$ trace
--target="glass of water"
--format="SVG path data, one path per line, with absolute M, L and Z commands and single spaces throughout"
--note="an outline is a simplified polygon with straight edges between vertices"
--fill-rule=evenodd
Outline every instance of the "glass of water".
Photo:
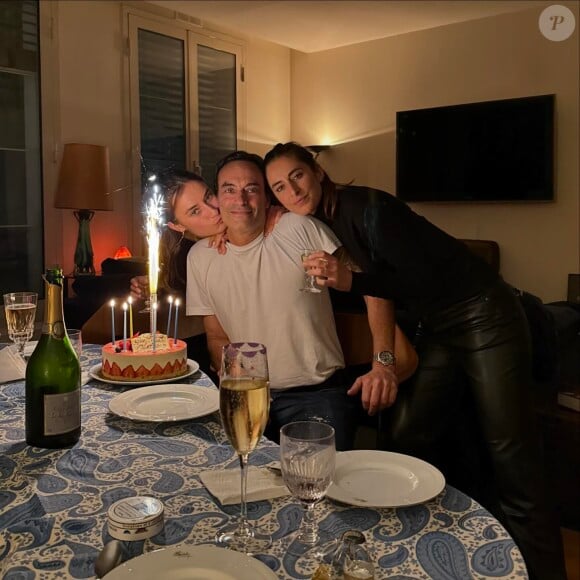
M 67 329 L 67 334 L 71 343 L 71 344 L 79 359 L 80 360 L 82 353 L 82 331 L 79 329 Z
M 335 467 L 335 432 L 333 427 L 325 423 L 314 421 L 298 421 L 283 426 L 281 430 L 280 445 L 281 471 L 284 481 L 293 496 L 300 501 L 304 509 L 304 516 L 297 532 L 287 549 L 291 553 L 304 556 L 314 564 L 319 562 L 325 552 L 324 545 L 326 539 L 321 538 L 314 512 L 315 505 L 324 498 L 333 479 Z
M 9 338 L 17 345 L 18 353 L 23 356 L 25 345 L 33 336 L 38 294 L 33 292 L 14 292 L 12 293 L 4 294 L 4 304 Z

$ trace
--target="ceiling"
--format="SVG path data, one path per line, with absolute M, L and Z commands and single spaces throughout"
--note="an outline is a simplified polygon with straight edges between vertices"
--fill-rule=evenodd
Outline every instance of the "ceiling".
M 547 6 L 551 3 L 544 0 L 414 0 L 262 0 L 256 1 L 234 0 L 155 0 L 151 3 L 195 17 L 202 26 L 218 25 L 236 33 L 272 42 L 303 52 L 309 53 L 430 28 L 512 12 Z

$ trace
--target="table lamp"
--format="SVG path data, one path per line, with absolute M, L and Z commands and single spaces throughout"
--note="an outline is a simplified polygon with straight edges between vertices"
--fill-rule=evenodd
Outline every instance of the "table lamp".
M 74 214 L 79 224 L 77 243 L 74 258 L 74 275 L 95 275 L 95 270 L 93 262 L 93 253 L 90 234 L 90 222 L 94 215 L 94 210 L 113 210 L 113 203 L 110 185 L 109 156 L 108 148 L 104 146 L 73 143 L 65 144 L 54 205 L 57 208 L 74 209 Z

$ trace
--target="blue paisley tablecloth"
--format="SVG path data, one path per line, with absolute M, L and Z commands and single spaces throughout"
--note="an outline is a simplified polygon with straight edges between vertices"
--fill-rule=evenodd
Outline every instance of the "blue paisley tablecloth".
M 238 467 L 237 457 L 227 442 L 216 414 L 189 422 L 159 424 L 131 422 L 108 412 L 110 398 L 127 389 L 93 380 L 82 388 L 82 435 L 78 444 L 67 450 L 46 450 L 28 447 L 24 440 L 24 381 L 0 385 L 0 569 L 5 580 L 80 578 L 94 577 L 94 559 L 107 540 L 107 508 L 120 498 L 136 495 L 151 495 L 163 501 L 165 508 L 165 530 L 150 540 L 126 543 L 132 555 L 179 543 L 211 543 L 218 528 L 233 514 L 238 514 L 239 506 L 222 507 L 200 483 L 199 473 L 210 468 Z M 369 549 L 377 559 L 376 578 L 411 579 L 527 578 L 525 566 L 517 547 L 496 519 L 465 495 L 448 485 L 442 494 L 421 506 L 393 509 L 348 508 L 326 500 L 317 508 L 322 527 L 338 537 L 346 528 L 364 531 Z M 249 518 L 258 521 L 278 539 L 297 527 L 301 517 L 301 508 L 288 498 L 249 503 Z M 281 578 L 307 578 L 296 569 L 296 561 L 276 546 L 259 557 Z M 264 439 L 251 457 L 252 465 L 265 465 L 278 458 L 278 447 Z M 83 370 L 100 361 L 100 347 L 86 346 L 82 358 Z M 210 379 L 200 372 L 182 381 L 215 388 Z

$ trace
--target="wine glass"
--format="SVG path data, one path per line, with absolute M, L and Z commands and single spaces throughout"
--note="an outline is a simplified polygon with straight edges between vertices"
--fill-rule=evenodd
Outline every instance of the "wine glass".
M 259 533 L 247 519 L 246 491 L 247 485 L 247 465 L 250 452 L 255 448 L 264 431 L 268 419 L 270 399 L 269 392 L 269 379 L 266 346 L 258 343 L 232 343 L 224 346 L 222 350 L 222 361 L 220 375 L 220 412 L 224 429 L 229 441 L 238 454 L 241 470 L 241 502 L 240 516 L 219 531 L 216 539 L 219 544 L 250 555 L 261 552 L 271 545 L 271 536 Z
M 33 292 L 15 292 L 4 294 L 4 304 L 9 338 L 16 344 L 20 356 L 24 358 L 24 349 L 26 344 L 33 336 L 38 294 Z
M 335 432 L 333 427 L 325 423 L 314 421 L 300 421 L 284 425 L 281 430 L 280 444 L 281 450 L 281 467 L 283 479 L 293 496 L 300 501 L 305 511 L 301 525 L 287 548 L 289 552 L 309 559 L 314 563 L 318 563 L 326 555 L 325 542 L 320 536 L 314 512 L 315 505 L 325 496 L 334 476 L 336 451 L 335 444 Z
M 316 277 L 312 275 L 305 274 L 304 285 L 300 289 L 300 291 L 312 293 L 320 293 L 321 289 L 316 283 Z M 303 263 L 308 257 L 308 256 L 316 250 L 306 249 L 301 251 L 301 259 Z

